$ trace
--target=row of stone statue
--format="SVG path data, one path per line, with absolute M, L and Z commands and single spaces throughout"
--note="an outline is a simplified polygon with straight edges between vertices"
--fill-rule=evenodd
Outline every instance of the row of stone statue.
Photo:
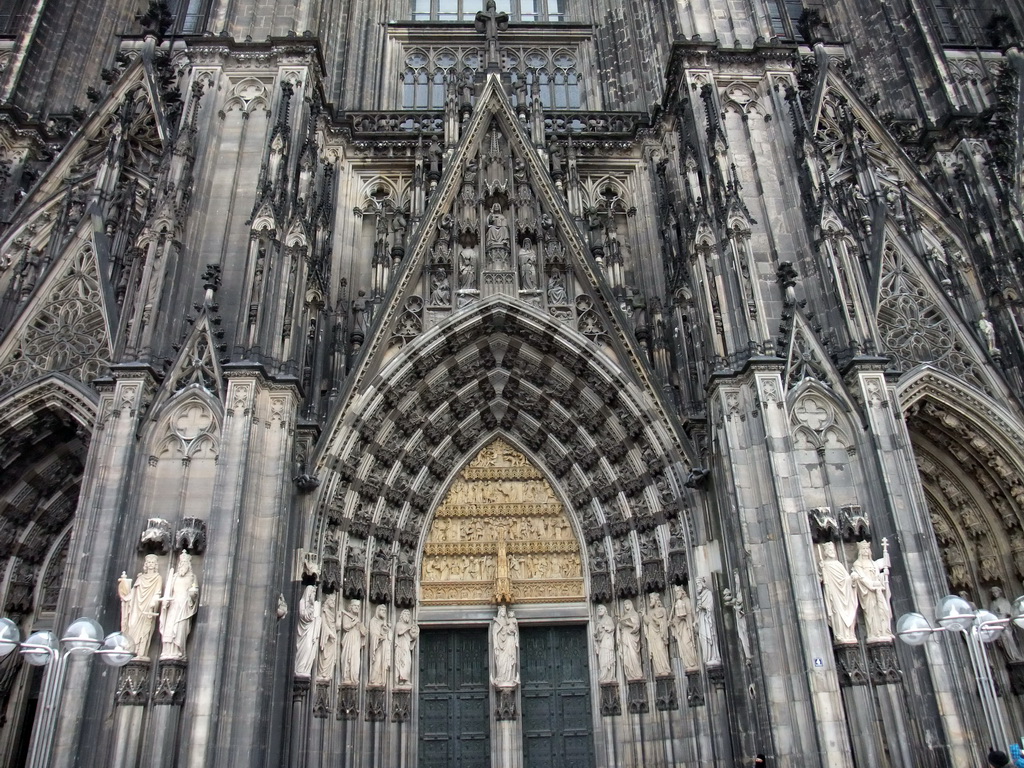
M 346 608 L 338 593 L 331 593 L 318 600 L 316 585 L 307 585 L 298 606 L 297 634 L 294 673 L 296 677 L 333 681 L 337 670 L 341 685 L 357 685 L 363 677 L 364 648 L 369 644 L 369 664 L 365 677 L 370 686 L 386 687 L 393 669 L 395 687 L 411 686 L 412 652 L 419 635 L 419 627 L 413 622 L 410 610 L 402 610 L 392 626 L 386 604 L 377 605 L 368 623 L 363 621 L 361 600 L 349 600 Z
M 887 540 L 882 538 L 883 557 L 876 560 L 872 554 L 870 541 L 857 542 L 857 557 L 849 570 L 838 560 L 836 545 L 830 541 L 819 545 L 819 575 L 823 588 L 827 619 L 832 631 L 835 645 L 857 644 L 856 629 L 858 614 L 863 616 L 867 642 L 884 642 L 893 640 L 891 597 L 888 576 L 890 565 Z
M 683 586 L 675 586 L 671 610 L 665 608 L 658 594 L 650 594 L 647 599 L 647 609 L 642 615 L 630 600 L 622 600 L 618 616 L 612 617 L 604 604 L 597 607 L 594 625 L 594 644 L 600 683 L 610 683 L 616 681 L 617 661 L 621 664 L 624 677 L 629 681 L 645 679 L 642 646 L 646 644 L 646 654 L 653 677 L 667 677 L 673 674 L 670 658 L 670 635 L 675 641 L 677 655 L 688 672 L 699 668 L 698 648 L 707 666 L 722 665 L 717 635 L 712 591 L 707 587 L 705 578 L 697 578 L 695 607 Z
M 169 575 L 166 582 L 160 572 L 158 555 L 150 554 L 145 557 L 142 571 L 133 582 L 124 571 L 116 584 L 121 607 L 121 632 L 132 641 L 138 660 L 148 661 L 150 644 L 158 620 L 162 646 L 159 659 L 186 659 L 186 644 L 199 603 L 199 585 L 192 568 L 191 556 L 185 551 L 178 556 L 177 567 Z

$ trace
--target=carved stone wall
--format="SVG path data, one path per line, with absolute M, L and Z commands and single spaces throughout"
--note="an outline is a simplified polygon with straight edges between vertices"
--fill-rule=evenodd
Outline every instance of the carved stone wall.
M 422 566 L 421 597 L 423 604 L 446 604 L 500 602 L 553 602 L 584 599 L 584 592 L 579 545 L 562 505 L 541 473 L 521 453 L 499 438 L 483 449 L 460 474 L 436 513 L 427 539 Z

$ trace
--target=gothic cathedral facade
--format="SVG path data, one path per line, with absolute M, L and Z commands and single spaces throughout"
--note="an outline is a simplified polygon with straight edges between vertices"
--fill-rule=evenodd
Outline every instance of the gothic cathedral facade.
M 769 766 L 890 768 L 976 766 L 991 745 L 1024 732 L 1024 631 L 1011 624 L 988 646 L 951 632 L 918 646 L 900 642 L 901 615 L 925 615 L 948 593 L 1005 620 L 1024 582 L 1024 4 L 1018 0 L 149 0 L 6 0 L 0 10 L 0 607 L 24 637 L 88 617 L 129 638 L 136 656 L 120 669 L 83 658 L 37 668 L 15 651 L 0 661 L 0 766 L 459 768 L 745 766 L 763 754 Z

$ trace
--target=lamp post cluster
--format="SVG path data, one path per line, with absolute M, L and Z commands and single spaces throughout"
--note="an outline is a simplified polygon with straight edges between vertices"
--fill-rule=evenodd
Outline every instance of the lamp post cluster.
M 102 627 L 93 619 L 82 617 L 72 622 L 59 640 L 51 630 L 35 631 L 22 643 L 18 626 L 10 618 L 0 618 L 0 658 L 4 658 L 18 648 L 28 664 L 46 668 L 29 749 L 27 768 L 45 768 L 49 762 L 60 706 L 68 660 L 73 656 L 86 657 L 97 655 L 108 665 L 118 667 L 127 664 L 135 655 L 131 640 L 119 632 L 108 634 L 104 639 Z
M 897 622 L 897 636 L 908 645 L 921 646 L 935 633 L 945 632 L 961 633 L 966 639 L 972 670 L 978 685 L 982 708 L 991 741 L 990 746 L 999 749 L 1006 749 L 1011 742 L 999 701 L 988 658 L 987 645 L 997 640 L 1011 622 L 1018 627 L 1024 628 L 1024 596 L 1020 596 L 1012 603 L 1012 617 L 1000 617 L 988 610 L 977 610 L 964 598 L 954 595 L 947 595 L 939 600 L 934 611 L 937 627 L 933 626 L 922 614 L 914 612 L 906 613 L 900 616 Z

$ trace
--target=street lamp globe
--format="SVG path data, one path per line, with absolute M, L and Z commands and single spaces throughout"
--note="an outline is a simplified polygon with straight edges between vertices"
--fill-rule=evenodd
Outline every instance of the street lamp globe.
M 79 617 L 69 626 L 61 640 L 69 651 L 97 651 L 103 643 L 103 629 L 96 620 L 86 617 Z
M 1024 629 L 1024 595 L 1017 597 L 1012 604 L 1013 616 L 1013 623 L 1018 627 Z
M 994 641 L 999 637 L 1003 630 L 1004 626 L 999 617 L 987 610 L 978 610 L 974 625 L 977 635 L 982 642 L 986 643 L 990 643 Z
M 6 658 L 11 652 L 15 650 L 20 642 L 20 632 L 16 624 L 9 618 L 4 617 L 0 619 L 0 658 Z
M 897 636 L 905 643 L 912 646 L 918 646 L 924 644 L 935 630 L 931 626 L 926 618 L 919 613 L 907 613 L 899 617 L 897 624 Z
M 22 653 L 26 662 L 33 666 L 45 666 L 57 652 L 58 644 L 55 635 L 49 629 L 32 633 L 24 643 Z
M 936 620 L 944 629 L 956 629 L 968 631 L 974 623 L 976 616 L 976 612 L 968 601 L 956 595 L 947 595 L 938 601 L 935 611 Z
M 126 636 L 119 632 L 110 633 L 105 639 L 102 648 L 97 653 L 107 665 L 115 667 L 122 667 L 135 657 L 133 642 Z

